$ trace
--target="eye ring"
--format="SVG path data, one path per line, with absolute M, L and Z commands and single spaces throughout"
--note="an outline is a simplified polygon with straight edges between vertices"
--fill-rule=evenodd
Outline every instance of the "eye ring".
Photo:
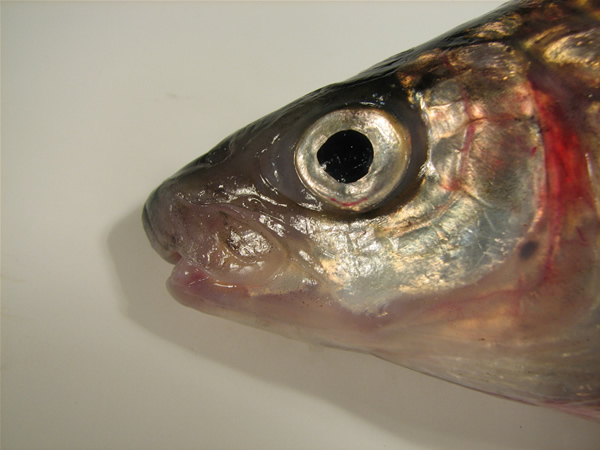
M 323 202 L 343 210 L 358 212 L 363 212 L 374 208 L 393 192 L 402 180 L 409 164 L 411 153 L 410 136 L 406 128 L 385 112 L 372 108 L 347 108 L 329 113 L 317 120 L 304 134 L 297 143 L 295 154 L 295 168 L 304 185 Z M 366 174 L 350 182 L 340 181 L 328 173 L 326 165 L 319 162 L 319 151 L 334 135 L 347 131 L 359 133 L 370 142 L 372 150 L 372 160 L 365 164 Z

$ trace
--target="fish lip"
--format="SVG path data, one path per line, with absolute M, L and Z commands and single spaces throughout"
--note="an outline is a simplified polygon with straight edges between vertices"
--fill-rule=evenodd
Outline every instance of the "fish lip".
M 194 264 L 190 261 L 182 257 L 175 265 L 166 283 L 167 290 L 182 305 L 202 311 L 209 314 L 218 315 L 217 310 L 227 310 L 235 307 L 236 303 L 242 299 L 248 297 L 247 292 L 244 287 L 237 284 L 224 282 L 220 280 L 204 268 Z
M 202 282 L 208 282 L 213 283 L 215 282 L 215 278 L 203 268 L 195 265 L 186 259 L 180 257 L 180 260 L 176 263 L 168 280 L 168 285 L 173 286 L 178 286 L 188 288 Z
M 146 204 L 143 209 L 142 217 L 143 227 L 153 249 L 166 261 L 172 264 L 177 264 L 181 260 L 182 256 L 178 251 L 171 249 L 166 245 L 160 241 L 156 232 L 152 226 L 148 211 L 148 204 Z

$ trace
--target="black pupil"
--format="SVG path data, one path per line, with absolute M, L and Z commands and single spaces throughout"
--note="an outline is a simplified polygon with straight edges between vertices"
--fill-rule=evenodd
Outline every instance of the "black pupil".
M 320 148 L 317 153 L 317 158 L 319 163 L 326 173 L 341 183 L 352 183 L 364 177 L 368 172 L 373 160 L 373 148 L 369 139 L 362 133 L 352 130 L 345 130 L 333 134 Z

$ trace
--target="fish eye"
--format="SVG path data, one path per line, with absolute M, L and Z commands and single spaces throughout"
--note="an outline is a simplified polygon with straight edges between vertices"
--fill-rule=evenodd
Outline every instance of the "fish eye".
M 391 116 L 384 112 L 373 108 L 347 108 L 329 113 L 317 120 L 304 134 L 297 143 L 295 154 L 295 165 L 297 173 L 305 186 L 324 203 L 335 206 L 340 209 L 358 212 L 367 211 L 375 207 L 388 197 L 401 182 L 408 166 L 410 158 L 410 137 L 406 128 Z
M 367 175 L 369 169 L 373 161 L 373 147 L 370 140 L 363 134 L 357 131 L 349 129 L 337 132 L 327 139 L 317 152 L 317 158 L 319 163 L 325 172 L 337 181 L 341 183 L 349 183 L 357 181 Z

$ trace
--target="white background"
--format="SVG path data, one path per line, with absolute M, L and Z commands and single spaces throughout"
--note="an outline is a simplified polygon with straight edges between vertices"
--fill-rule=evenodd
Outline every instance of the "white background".
M 498 2 L 420 2 L 390 3 L 2 3 L 2 50 L 2 449 L 235 449 L 526 448 L 533 449 L 600 448 L 600 426 L 580 419 L 487 396 L 413 372 L 368 356 L 311 346 L 189 310 L 172 300 L 163 285 L 171 270 L 148 246 L 139 218 L 145 197 L 165 178 L 240 127 L 314 89 L 351 76 L 369 66 L 492 9 Z

